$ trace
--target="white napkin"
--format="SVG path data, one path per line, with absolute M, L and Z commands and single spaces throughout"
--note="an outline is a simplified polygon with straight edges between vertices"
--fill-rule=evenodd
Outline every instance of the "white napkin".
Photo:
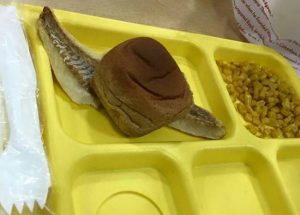
M 300 76 L 300 30 L 299 26 L 300 14 L 300 4 L 299 0 L 232 0 L 235 18 L 242 33 L 251 43 L 263 44 L 276 50 L 287 59 L 297 72 L 298 76 Z
M 8 142 L 4 150 L 0 155 L 0 203 L 7 213 L 10 213 L 14 204 L 20 213 L 23 209 L 25 203 L 32 212 L 35 202 L 37 202 L 42 208 L 45 204 L 50 184 L 50 176 L 47 161 L 43 147 L 41 134 L 39 124 L 38 110 L 36 100 L 36 74 L 30 54 L 29 49 L 21 24 L 18 17 L 16 8 L 13 6 L 0 6 L 0 79 L 3 92 L 4 102 L 6 110 L 9 129 L 9 133 Z M 0 135 L 4 135 L 1 131 Z

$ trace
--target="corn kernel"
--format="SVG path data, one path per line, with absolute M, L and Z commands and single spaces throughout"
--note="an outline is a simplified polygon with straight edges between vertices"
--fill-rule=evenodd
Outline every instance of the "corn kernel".
M 291 108 L 290 102 L 288 98 L 284 98 L 286 99 L 283 99 L 282 104 L 283 108 L 287 109 L 285 110 L 290 110 Z
M 289 125 L 283 128 L 284 133 L 285 132 L 292 132 L 293 130 L 293 126 Z
M 252 115 L 248 113 L 247 112 L 244 116 L 245 120 L 249 122 L 252 122 Z
M 237 100 L 235 96 L 234 95 L 230 95 L 231 99 L 233 103 Z
M 228 84 L 226 87 L 228 91 L 230 94 L 234 92 L 235 92 L 234 86 L 232 84 Z
M 277 122 L 276 127 L 281 128 L 284 126 L 284 121 L 282 120 L 277 120 Z
M 265 137 L 266 135 L 267 137 L 271 136 L 271 133 L 274 129 L 267 127 L 266 126 L 263 133 Z
M 266 95 L 267 89 L 263 87 L 260 92 L 259 95 L 260 98 L 263 99 L 267 96 Z
M 245 105 L 243 103 L 239 103 L 237 104 L 237 108 L 239 112 L 239 113 L 243 115 L 247 113 L 247 111 Z
M 288 116 L 285 118 L 283 120 L 285 124 L 289 124 L 292 120 L 292 116 L 290 116 L 292 115 Z
M 276 116 L 279 121 L 280 118 L 280 120 L 284 119 L 284 116 L 280 113 L 279 112 Z
M 258 116 L 253 116 L 252 122 L 254 123 L 252 124 L 259 125 L 260 123 L 260 121 Z
M 250 77 L 251 80 L 258 80 L 258 75 L 254 73 L 254 75 L 253 73 Z
M 246 125 L 246 127 L 251 133 L 255 135 L 255 134 L 259 132 L 257 128 L 251 124 L 247 124 L 249 125 Z
M 289 130 L 293 132 L 297 132 L 298 130 L 298 126 L 294 123 L 293 123 L 288 126 Z
M 270 123 L 270 119 L 266 117 L 265 117 L 261 119 L 261 121 L 263 124 L 268 125 Z
M 265 72 L 261 72 L 260 77 L 261 81 L 262 80 L 266 79 L 267 75 Z
M 259 106 L 264 106 L 265 105 L 265 101 L 264 100 L 260 100 L 256 103 L 258 107 Z
M 290 138 L 294 138 L 295 137 L 294 133 L 289 131 L 290 132 L 285 132 L 284 135 L 285 137 Z
M 295 111 L 295 115 L 300 115 L 300 105 L 299 105 L 295 108 L 294 113 Z
M 284 108 L 283 109 L 282 107 L 281 112 L 284 116 L 288 116 L 291 115 L 291 112 L 288 110 Z
M 284 137 L 282 131 L 279 129 L 275 129 L 271 131 L 271 137 L 276 138 L 283 138 Z
M 228 75 L 232 75 L 232 70 L 231 70 L 227 68 L 225 68 L 224 70 L 223 68 L 223 73 L 228 76 Z
M 262 118 L 267 116 L 268 112 L 267 108 L 263 108 L 261 112 L 261 116 Z
M 251 95 L 247 93 L 246 95 L 245 93 L 245 102 L 246 106 L 251 106 L 251 103 L 252 99 Z
M 276 119 L 277 114 L 275 112 L 271 111 L 268 113 L 268 117 L 271 119 Z

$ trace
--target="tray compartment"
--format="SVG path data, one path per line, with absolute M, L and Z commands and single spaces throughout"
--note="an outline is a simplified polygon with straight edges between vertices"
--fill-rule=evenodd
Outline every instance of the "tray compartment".
M 193 168 L 194 182 L 195 189 L 198 195 L 199 205 L 204 214 L 212 215 L 223 214 L 229 214 L 233 215 L 244 214 L 289 214 L 290 212 L 283 195 L 280 194 L 281 190 L 280 186 L 275 178 L 277 177 L 272 170 L 272 168 L 262 154 L 252 148 L 244 147 L 236 148 L 212 149 L 200 151 L 195 159 Z M 276 196 L 273 195 L 277 192 Z
M 285 185 L 290 196 L 293 202 L 297 209 L 298 213 L 300 213 L 300 185 L 299 187 L 300 179 L 300 146 L 298 145 L 296 146 L 286 146 L 281 148 L 278 153 L 278 157 L 279 167 L 283 177 Z
M 79 161 L 74 170 L 73 175 L 72 195 L 73 207 L 76 215 L 94 214 L 97 215 L 126 214 L 137 215 L 141 214 L 150 215 L 177 215 L 192 214 L 188 195 L 186 192 L 184 182 L 178 166 L 173 159 L 161 153 L 152 152 L 144 153 L 126 153 L 110 155 L 101 155 L 89 156 Z
M 240 46 L 232 46 L 234 47 L 220 45 L 215 49 L 214 56 L 215 60 L 223 60 L 237 62 L 250 62 L 270 68 L 281 80 L 283 80 L 290 86 L 294 89 L 297 97 L 300 98 L 299 80 L 295 72 L 285 59 L 274 51 L 266 47 L 262 46 L 261 47 L 249 44 L 241 43 L 240 42 Z M 242 116 L 238 112 L 231 104 L 230 112 L 237 116 L 241 120 L 238 120 L 241 125 L 246 123 Z M 256 136 L 246 129 L 245 130 L 247 133 L 256 138 Z M 218 71 L 224 86 L 226 85 L 222 78 L 219 69 Z M 225 92 L 228 96 L 226 97 L 230 98 L 228 92 L 224 87 Z M 228 101 L 232 104 L 231 100 L 229 98 Z
M 72 102 L 55 81 L 54 84 L 58 116 L 59 120 L 64 131 L 72 138 L 80 142 L 88 144 L 110 143 L 129 142 L 166 142 L 197 141 L 202 139 L 190 136 L 166 127 L 158 130 L 150 134 L 140 138 L 126 138 L 113 124 L 107 115 L 104 110 L 97 111 L 91 107 L 79 105 Z M 199 48 L 191 43 L 175 39 L 167 39 L 163 37 L 157 37 L 166 47 L 174 57 L 189 83 L 194 95 L 195 103 L 207 109 L 214 114 L 224 122 L 227 130 L 228 136 L 232 133 L 232 123 L 221 96 L 215 89 L 215 84 L 207 58 L 206 54 Z M 84 44 L 90 46 L 91 41 L 96 41 L 93 46 L 99 52 L 112 48 L 112 46 L 136 35 L 126 32 L 114 30 L 102 29 L 100 23 L 98 27 L 91 30 L 91 27 L 71 24 L 65 21 L 63 25 L 68 30 L 78 39 Z M 111 35 L 108 43 L 107 35 Z M 87 33 L 91 31 L 94 33 Z

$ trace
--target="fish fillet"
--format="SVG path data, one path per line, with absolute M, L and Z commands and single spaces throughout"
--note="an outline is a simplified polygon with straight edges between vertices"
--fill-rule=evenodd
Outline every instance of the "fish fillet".
M 101 58 L 88 50 L 61 27 L 52 11 L 48 7 L 44 7 L 43 11 L 38 20 L 38 28 L 39 34 L 50 60 L 53 71 L 59 83 L 68 96 L 76 103 L 90 105 L 97 108 L 101 105 L 99 99 L 96 97 L 89 84 L 96 66 L 100 62 Z M 221 139 L 225 134 L 225 129 L 223 123 L 206 110 L 193 104 L 190 112 L 184 117 L 168 125 L 170 127 L 197 137 L 203 137 L 211 139 Z
M 42 40 L 47 53 L 49 57 L 52 68 L 56 78 L 63 89 L 75 103 L 90 105 L 97 108 L 100 104 L 98 99 L 93 94 L 89 86 L 89 80 L 91 79 L 94 68 L 97 61 L 96 57 L 87 54 L 82 46 L 74 40 L 72 36 L 67 34 L 60 26 L 49 9 L 45 7 L 42 14 L 38 20 L 38 28 L 40 37 Z

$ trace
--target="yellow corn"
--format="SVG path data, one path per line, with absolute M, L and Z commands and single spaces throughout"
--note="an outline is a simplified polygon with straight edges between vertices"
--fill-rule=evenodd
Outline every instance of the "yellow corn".
M 244 120 L 248 123 L 246 127 L 250 132 L 259 137 L 271 137 L 275 138 L 292 137 L 300 137 L 300 100 L 295 93 L 295 92 L 285 81 L 280 79 L 271 69 L 256 64 L 254 63 L 240 62 L 217 61 L 217 64 L 220 70 L 228 91 L 239 113 L 243 116 Z

